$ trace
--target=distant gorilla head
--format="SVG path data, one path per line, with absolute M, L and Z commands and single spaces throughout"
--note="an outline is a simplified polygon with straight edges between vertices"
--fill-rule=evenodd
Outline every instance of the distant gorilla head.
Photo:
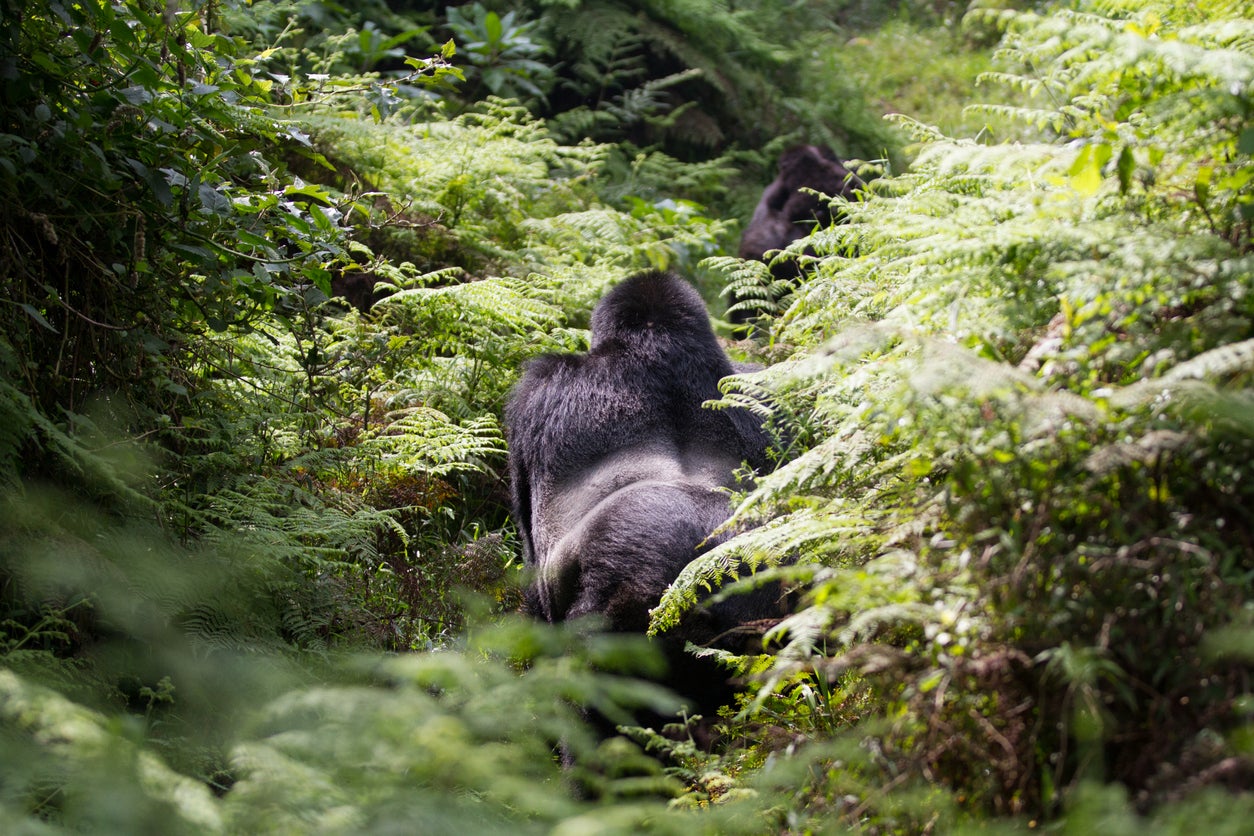
M 738 254 L 743 259 L 766 260 L 769 253 L 786 248 L 791 243 L 839 220 L 839 212 L 833 216 L 830 200 L 802 190 L 812 190 L 826 196 L 856 200 L 863 183 L 830 148 L 810 145 L 793 147 L 781 155 L 778 176 L 765 190 L 743 235 Z M 795 260 L 771 264 L 771 272 L 776 279 L 795 280 L 801 275 Z M 742 324 L 754 315 L 752 311 L 734 311 L 731 319 Z

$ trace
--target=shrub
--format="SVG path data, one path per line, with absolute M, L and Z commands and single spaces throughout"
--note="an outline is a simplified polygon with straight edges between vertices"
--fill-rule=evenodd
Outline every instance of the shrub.
M 927 822 L 937 800 L 899 805 L 904 787 L 945 786 L 960 809 L 1043 816 L 1080 806 L 1090 783 L 1118 782 L 1141 811 L 1188 796 L 1206 785 L 1248 787 L 1248 658 L 1251 530 L 1249 387 L 1251 376 L 1250 104 L 1254 70 L 1249 20 L 1163 3 L 1150 9 L 1091 4 L 1082 11 L 997 15 L 1006 29 L 999 80 L 1019 89 L 1023 104 L 993 109 L 1026 125 L 1019 139 L 989 146 L 910 124 L 923 144 L 911 173 L 876 181 L 873 198 L 847 208 L 852 223 L 815 233 L 809 278 L 777 324 L 774 339 L 789 361 L 741 386 L 735 401 L 761 391 L 803 422 L 807 451 L 757 485 L 732 522 L 762 524 L 695 562 L 654 616 L 659 627 L 739 558 L 772 563 L 789 554 L 799 565 L 779 572 L 801 582 L 802 608 L 775 633 L 781 647 L 764 675 L 764 701 L 830 682 L 821 710 L 834 717 L 861 712 L 871 757 L 856 768 L 815 744 L 808 811 L 834 805 L 848 816 Z

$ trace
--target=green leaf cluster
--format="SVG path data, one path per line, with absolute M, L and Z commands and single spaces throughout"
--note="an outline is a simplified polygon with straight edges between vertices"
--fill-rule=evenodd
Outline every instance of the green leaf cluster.
M 522 627 L 481 647 L 461 641 L 469 613 L 516 609 L 519 577 L 503 482 L 504 443 L 498 415 L 523 360 L 545 350 L 585 347 L 588 310 L 608 284 L 634 268 L 691 264 L 716 250 L 728 227 L 690 202 L 635 200 L 616 210 L 593 189 L 608 152 L 595 145 L 563 146 L 519 106 L 494 99 L 451 119 L 407 87 L 437 89 L 450 71 L 448 49 L 388 75 L 315 62 L 316 43 L 258 45 L 227 27 L 214 6 L 186 10 L 137 2 L 102 7 L 31 3 L 4 17 L 3 252 L 5 299 L 1 348 L 0 646 L 5 686 L 0 800 L 6 827 L 190 831 L 351 826 L 432 816 L 454 823 L 527 817 L 550 824 L 598 810 L 569 798 L 552 752 L 559 742 L 591 767 L 587 780 L 607 799 L 676 791 L 657 764 L 631 748 L 600 753 L 573 704 L 621 719 L 623 704 L 659 705 L 662 694 L 608 673 L 648 652 Z M 343 776 L 314 780 L 347 733 L 369 750 L 384 729 L 393 736 L 392 788 L 374 787 L 356 754 L 340 753 L 343 771 L 366 779 L 306 810 L 275 797 L 278 786 L 338 786 Z M 354 694 L 353 729 L 326 730 L 331 749 L 296 752 L 281 737 Z M 360 653 L 443 650 L 408 687 Z M 362 312 L 330 298 L 347 280 L 366 284 L 377 305 Z M 415 749 L 415 727 L 393 725 L 395 717 L 427 718 L 430 750 Z M 545 711 L 520 737 L 513 711 Z M 521 766 L 509 789 L 497 785 L 504 762 Z M 370 48 L 389 53 L 406 41 L 388 38 Z M 613 815 L 645 818 L 625 801 Z M 273 703 L 264 727 L 252 713 Z
M 796 718 L 821 705 L 830 722 L 861 716 L 849 734 L 878 755 L 856 767 L 814 744 L 804 815 L 835 805 L 848 819 L 928 826 L 968 815 L 1087 816 L 1086 798 L 1107 782 L 1127 789 L 1119 809 L 1147 811 L 1214 785 L 1231 786 L 1249 765 L 1249 655 L 1226 642 L 1249 637 L 1251 404 L 1252 270 L 1246 137 L 1254 94 L 1251 20 L 1238 3 L 1202 11 L 1185 4 L 1094 4 L 1047 13 L 986 13 L 1005 29 L 998 80 L 1020 91 L 1017 105 L 990 108 L 1021 125 L 1015 137 L 994 144 L 959 138 L 902 118 L 921 144 L 910 172 L 877 180 L 866 200 L 843 207 L 851 222 L 813 234 L 806 279 L 773 325 L 771 339 L 785 362 L 732 388 L 738 399 L 766 391 L 779 410 L 802 422 L 803 452 L 747 494 L 730 525 L 759 525 L 693 562 L 653 615 L 661 628 L 740 563 L 783 565 L 768 575 L 797 583 L 802 606 L 773 632 L 778 648 L 762 672 L 758 703 Z

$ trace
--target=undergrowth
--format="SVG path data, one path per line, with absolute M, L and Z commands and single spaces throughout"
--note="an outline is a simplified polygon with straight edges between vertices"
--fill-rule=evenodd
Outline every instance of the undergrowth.
M 797 742 L 801 759 L 812 765 L 804 820 L 836 811 L 848 821 L 922 828 L 968 816 L 1085 817 L 1097 795 L 1143 813 L 1249 786 L 1250 491 L 1251 267 L 1251 22 L 1223 5 L 1207 12 L 1168 3 L 1134 9 L 1098 3 L 1085 11 L 989 15 L 1006 29 L 996 81 L 1019 91 L 1018 103 L 983 108 L 1022 124 L 1018 139 L 989 145 L 905 121 L 922 145 L 910 173 L 875 182 L 871 197 L 846 209 L 852 222 L 815 234 L 809 277 L 771 333 L 784 362 L 740 388 L 751 399 L 764 384 L 772 400 L 806 422 L 811 447 L 748 494 L 731 524 L 761 524 L 693 562 L 654 615 L 659 627 L 741 559 L 770 565 L 791 559 L 777 574 L 799 583 L 803 604 L 774 634 L 779 647 L 762 672 L 758 702 L 800 713 L 819 689 L 822 711 L 843 721 L 835 739 L 859 741 L 865 755 L 854 769 L 825 742 Z
M 634 17 L 620 3 L 545 3 L 523 15 L 497 4 L 391 11 L 378 4 L 62 4 L 2 3 L 0 330 L 0 826 L 7 832 L 343 832 L 422 828 L 438 832 L 909 832 L 1046 825 L 1075 830 L 1238 830 L 1250 816 L 1251 277 L 1254 38 L 1248 4 L 1090 1 L 1029 12 L 972 10 L 960 27 L 957 4 L 896 4 L 922 22 L 950 16 L 932 48 L 957 52 L 947 78 L 987 70 L 975 91 L 1004 89 L 960 115 L 914 94 L 893 104 L 914 161 L 905 169 L 896 134 L 866 117 L 865 98 L 910 93 L 912 78 L 868 78 L 904 23 L 848 41 L 867 4 L 791 7 L 769 18 L 758 4 L 648 4 Z M 792 586 L 797 604 L 760 657 L 726 660 L 751 685 L 740 708 L 717 719 L 721 744 L 707 752 L 683 726 L 598 740 L 578 707 L 624 722 L 632 705 L 664 710 L 671 698 L 640 679 L 659 663 L 642 637 L 588 637 L 518 619 L 518 548 L 507 516 L 500 409 L 523 361 L 539 353 L 586 349 L 589 309 L 609 285 L 637 268 L 678 268 L 716 305 L 722 284 L 755 283 L 766 272 L 727 258 L 740 205 L 780 146 L 802 138 L 881 162 L 868 196 L 796 249 L 806 276 L 752 350 L 776 364 L 728 383 L 725 399 L 773 416 L 789 441 L 788 461 L 739 499 L 735 523 L 756 525 L 689 566 L 654 612 L 660 629 L 743 561 Z M 961 50 L 1000 37 L 995 64 Z

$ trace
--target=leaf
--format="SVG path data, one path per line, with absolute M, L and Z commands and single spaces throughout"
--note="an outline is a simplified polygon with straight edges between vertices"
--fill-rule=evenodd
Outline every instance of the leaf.
M 312 145 L 309 134 L 302 130 L 294 126 L 288 126 L 281 134 L 312 150 Z M 334 171 L 334 167 L 329 165 L 322 154 L 306 154 L 306 157 L 312 159 L 320 164 L 328 166 Z
M 400 33 L 382 41 L 379 47 L 379 51 L 385 51 L 398 46 L 418 36 L 423 34 L 427 31 L 427 27 L 417 27 L 405 30 Z
M 321 206 L 328 207 L 333 205 L 330 193 L 324 188 L 315 184 L 302 184 L 298 186 L 289 186 L 284 191 L 284 196 L 304 200 Z
M 54 333 L 59 333 L 56 328 L 49 323 L 42 313 L 29 304 L 21 303 L 22 309 L 42 327 Z
M 1089 144 L 1083 148 L 1068 172 L 1071 186 L 1082 195 L 1090 196 L 1096 193 L 1100 187 L 1102 180 L 1102 169 L 1105 163 L 1110 159 L 1112 152 L 1111 146 L 1104 144 Z
M 137 105 L 147 104 L 153 101 L 153 97 L 152 93 L 148 88 L 140 86 L 134 86 L 121 89 L 121 94 L 130 104 Z
M 1198 169 L 1197 178 L 1194 184 L 1194 190 L 1199 203 L 1204 206 L 1210 201 L 1211 191 L 1211 183 L 1214 172 L 1213 166 L 1203 166 Z
M 488 12 L 484 19 L 484 30 L 487 38 L 489 48 L 494 48 L 501 41 L 503 30 L 501 19 L 495 12 Z
M 1248 155 L 1254 155 L 1254 127 L 1248 127 L 1243 130 L 1239 136 L 1237 146 L 1240 153 Z
M 231 214 L 233 206 L 229 198 L 216 188 L 206 183 L 201 183 L 198 189 L 198 195 L 203 208 L 216 215 L 226 216 Z
M 216 257 L 212 250 L 199 245 L 189 244 L 177 241 L 171 241 L 166 246 L 170 249 L 188 256 L 194 257 L 198 262 L 206 264 L 214 261 Z
M 1124 146 L 1121 150 L 1119 156 L 1116 169 L 1119 181 L 1121 194 L 1126 194 L 1129 190 L 1135 169 L 1135 160 L 1130 147 Z

